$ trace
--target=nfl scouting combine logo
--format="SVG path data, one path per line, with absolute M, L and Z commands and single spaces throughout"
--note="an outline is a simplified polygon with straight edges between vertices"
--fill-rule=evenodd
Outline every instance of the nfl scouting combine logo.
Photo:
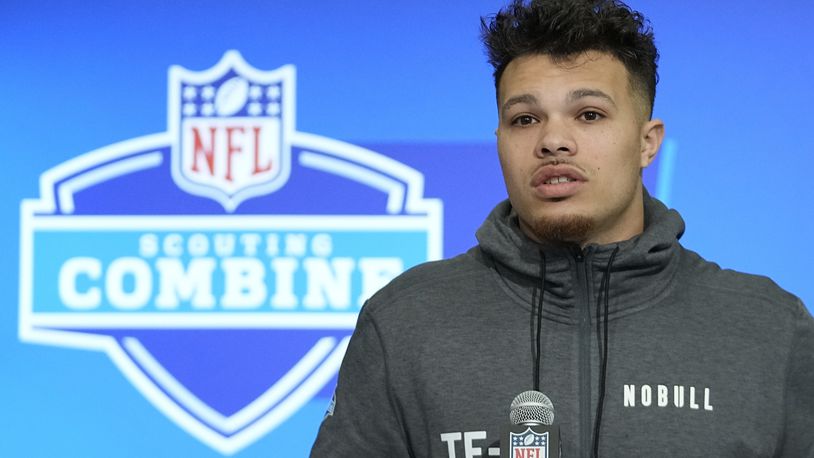
M 248 65 L 236 51 L 230 51 L 212 68 L 198 73 L 174 66 L 169 73 L 168 131 L 114 144 L 74 158 L 41 174 L 39 199 L 21 203 L 20 338 L 24 341 L 104 352 L 148 401 L 185 431 L 223 454 L 234 454 L 282 425 L 315 397 L 327 399 L 361 305 L 374 292 L 409 266 L 441 257 L 442 202 L 423 197 L 423 176 L 417 171 L 373 151 L 295 129 L 295 71 L 293 65 L 263 72 Z

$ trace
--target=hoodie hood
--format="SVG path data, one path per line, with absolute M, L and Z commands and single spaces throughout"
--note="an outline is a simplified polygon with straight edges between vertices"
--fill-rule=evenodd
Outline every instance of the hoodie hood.
M 523 307 L 529 308 L 534 289 L 539 288 L 541 256 L 544 252 L 546 269 L 544 314 L 555 320 L 569 322 L 574 319 L 574 310 L 577 306 L 574 292 L 577 257 L 581 254 L 589 266 L 589 289 L 598 291 L 602 275 L 615 248 L 619 248 L 610 272 L 613 280 L 610 296 L 610 317 L 622 316 L 654 303 L 669 291 L 679 262 L 680 248 L 678 241 L 684 230 L 684 222 L 677 212 L 670 209 L 645 191 L 644 202 L 645 227 L 643 233 L 626 241 L 604 245 L 591 244 L 581 250 L 575 245 L 543 246 L 531 240 L 519 228 L 517 215 L 508 199 L 496 206 L 476 234 L 481 250 L 493 263 L 505 286 Z

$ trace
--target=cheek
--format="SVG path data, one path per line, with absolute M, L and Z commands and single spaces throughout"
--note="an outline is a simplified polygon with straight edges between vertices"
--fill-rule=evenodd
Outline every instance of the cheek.
M 508 164 L 502 164 L 502 173 L 507 191 L 511 194 L 515 194 L 522 186 L 523 179 L 523 175 L 521 171 L 517 169 L 516 164 L 512 164 L 511 160 Z
M 512 189 L 512 184 L 514 180 L 515 172 L 512 168 L 513 164 L 511 157 L 503 152 L 499 152 L 503 149 L 499 149 L 498 157 L 504 182 L 506 187 L 510 193 Z
M 583 148 L 583 151 L 591 151 L 583 156 L 585 160 L 583 164 L 593 180 L 600 184 L 597 188 L 600 193 L 614 192 L 607 188 L 618 189 L 629 186 L 629 182 L 638 179 L 640 168 L 640 157 L 636 148 L 632 143 L 619 138 L 606 138 L 604 142 L 594 142 L 590 148 Z
M 596 151 L 601 152 L 598 156 L 596 164 L 603 169 L 621 172 L 631 169 L 636 169 L 640 168 L 641 157 L 640 152 L 641 146 L 637 139 L 630 136 L 609 136 L 604 143 Z
M 519 147 L 516 142 L 500 141 L 498 144 L 498 158 L 505 180 L 506 178 L 507 185 L 521 177 L 527 164 L 524 156 L 520 151 Z

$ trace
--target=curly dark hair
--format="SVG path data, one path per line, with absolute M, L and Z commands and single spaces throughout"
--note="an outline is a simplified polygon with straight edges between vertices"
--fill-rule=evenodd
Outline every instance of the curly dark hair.
M 631 88 L 649 103 L 647 107 L 648 117 L 652 113 L 658 77 L 657 71 L 658 51 L 654 43 L 654 35 L 649 22 L 643 15 L 617 0 L 533 0 L 527 5 L 525 0 L 514 0 L 494 16 L 481 18 L 481 35 L 488 55 L 489 63 L 493 66 L 496 91 L 506 66 L 516 57 L 531 54 L 549 55 L 554 60 L 564 60 L 587 51 L 598 51 L 611 54 L 623 64 L 629 73 Z

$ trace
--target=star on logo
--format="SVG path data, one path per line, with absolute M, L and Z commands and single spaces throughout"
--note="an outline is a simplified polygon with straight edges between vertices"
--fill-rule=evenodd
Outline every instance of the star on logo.
M 193 103 L 185 103 L 183 106 L 183 114 L 186 116 L 194 116 L 197 112 L 197 106 Z
M 281 108 L 279 103 L 269 103 L 266 108 L 266 112 L 267 114 L 272 116 L 276 116 L 280 114 Z
M 214 105 L 211 103 L 207 103 L 202 105 L 201 109 L 201 113 L 205 116 L 212 116 L 214 113 Z
M 183 96 L 184 100 L 189 101 L 194 100 L 197 95 L 197 88 L 193 86 L 186 86 L 183 90 Z
M 281 96 L 281 90 L 279 86 L 275 85 L 274 86 L 270 86 L 267 88 L 266 95 L 268 99 L 273 100 L 278 100 Z
M 262 91 L 261 87 L 256 85 L 252 85 L 249 90 L 249 98 L 253 100 L 259 100 L 262 95 Z
M 258 116 L 262 113 L 262 109 L 260 103 L 254 102 L 253 102 L 248 105 L 248 113 L 252 116 Z
M 202 88 L 201 95 L 204 100 L 211 100 L 214 98 L 215 94 L 215 90 L 213 86 L 209 85 Z

